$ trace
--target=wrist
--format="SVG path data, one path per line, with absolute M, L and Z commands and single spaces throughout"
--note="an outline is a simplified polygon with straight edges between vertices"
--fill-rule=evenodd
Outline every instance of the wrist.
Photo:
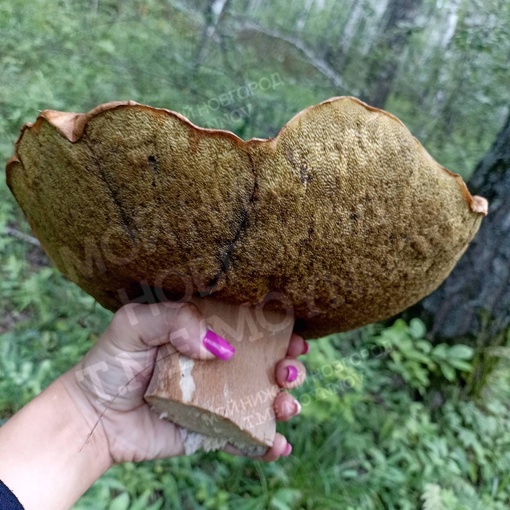
M 16 495 L 26 510 L 39 509 L 65 510 L 71 507 L 74 503 L 112 464 L 105 434 L 98 426 L 91 435 L 93 423 L 92 415 L 85 398 L 73 382 L 72 371 L 59 378 L 7 422 L 0 430 L 0 478 Z
M 88 397 L 79 384 L 76 375 L 77 365 L 70 370 L 58 378 L 55 383 L 61 385 L 63 390 L 69 396 L 69 406 L 66 411 L 73 420 L 77 432 L 77 436 L 82 440 L 81 449 L 87 447 L 96 460 L 97 470 L 101 470 L 101 474 L 110 468 L 114 463 L 110 453 L 110 447 L 107 435 L 104 428 L 101 412 Z

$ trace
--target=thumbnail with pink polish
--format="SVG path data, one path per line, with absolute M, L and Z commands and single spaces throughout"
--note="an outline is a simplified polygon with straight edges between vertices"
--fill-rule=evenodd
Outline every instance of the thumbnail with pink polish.
M 215 356 L 220 359 L 224 360 L 228 360 L 233 356 L 235 352 L 235 348 L 226 340 L 222 337 L 218 335 L 214 332 L 212 330 L 208 329 L 203 341 L 204 347 Z
M 292 365 L 289 365 L 287 368 L 287 382 L 292 382 L 296 380 L 298 376 L 298 371 L 296 367 Z

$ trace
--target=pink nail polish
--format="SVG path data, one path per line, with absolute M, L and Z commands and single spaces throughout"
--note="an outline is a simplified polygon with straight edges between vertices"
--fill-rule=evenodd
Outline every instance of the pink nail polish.
M 298 371 L 296 367 L 292 365 L 289 365 L 287 368 L 287 379 L 286 377 L 287 382 L 293 382 L 297 379 L 298 375 Z
M 204 347 L 215 356 L 220 359 L 225 360 L 229 360 L 233 356 L 235 352 L 235 348 L 226 340 L 211 330 L 207 328 L 207 332 L 204 338 L 203 343 Z
M 309 350 L 310 350 L 310 346 L 308 342 L 305 341 L 304 344 L 305 346 L 303 354 L 304 355 L 308 354 Z
M 291 454 L 292 450 L 292 445 L 289 443 L 288 442 L 282 455 L 283 456 L 289 456 Z

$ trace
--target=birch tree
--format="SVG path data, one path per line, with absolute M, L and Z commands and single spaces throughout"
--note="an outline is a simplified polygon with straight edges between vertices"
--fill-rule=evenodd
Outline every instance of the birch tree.
M 387 10 L 387 18 L 382 32 L 382 36 L 378 43 L 378 51 L 373 52 L 373 58 L 367 75 L 364 99 L 372 106 L 383 107 L 391 91 L 392 85 L 398 71 L 401 56 L 408 42 L 413 30 L 415 18 L 424 0 L 391 0 Z

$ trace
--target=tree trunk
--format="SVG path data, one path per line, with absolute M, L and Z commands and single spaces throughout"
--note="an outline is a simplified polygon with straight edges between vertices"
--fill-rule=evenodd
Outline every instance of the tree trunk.
M 373 47 L 376 47 L 385 27 L 385 23 L 387 19 L 387 12 L 391 3 L 391 0 L 378 0 L 377 2 L 371 5 L 371 9 L 369 17 L 369 22 L 365 24 L 364 31 L 359 41 L 358 49 L 363 58 L 366 59 Z
M 335 66 L 338 71 L 343 71 L 345 66 L 351 45 L 352 42 L 356 34 L 358 27 L 363 16 L 365 5 L 365 0 L 358 0 L 353 3 L 350 10 L 347 21 L 344 27 L 340 41 L 340 53 L 335 59 Z
M 420 304 L 422 316 L 431 327 L 432 334 L 437 338 L 464 338 L 480 346 L 502 344 L 505 332 L 510 324 L 510 115 L 492 147 L 478 165 L 469 184 L 470 191 L 488 199 L 490 204 L 489 214 L 482 224 L 480 231 L 452 273 L 439 289 Z
M 305 0 L 304 6 L 300 12 L 301 14 L 296 22 L 295 32 L 300 36 L 302 35 L 303 31 L 308 20 L 310 16 L 311 11 L 314 5 L 314 0 Z
M 193 74 L 195 76 L 204 59 L 207 46 L 210 39 L 213 36 L 223 14 L 227 7 L 229 0 L 209 0 L 206 6 L 204 15 L 205 21 L 200 40 L 194 61 L 194 70 Z
M 462 0 L 453 0 L 448 7 L 448 11 L 446 25 L 442 31 L 439 44 L 441 48 L 445 50 L 449 47 L 453 38 L 455 34 L 458 22 L 459 16 L 459 11 L 461 6 Z
M 366 78 L 366 90 L 363 99 L 370 104 L 377 107 L 383 107 L 390 93 L 393 82 L 396 76 L 402 55 L 414 28 L 414 19 L 422 4 L 423 0 L 392 0 L 387 9 L 387 20 L 383 28 L 382 37 L 378 43 L 378 49 L 374 53 L 374 57 Z

